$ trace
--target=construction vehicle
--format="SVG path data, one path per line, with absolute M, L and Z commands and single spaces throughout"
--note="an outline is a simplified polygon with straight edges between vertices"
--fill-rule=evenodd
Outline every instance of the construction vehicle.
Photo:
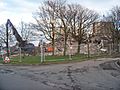
M 25 40 L 23 40 L 21 36 L 19 34 L 14 26 L 8 18 L 6 25 L 6 30 L 8 30 L 9 26 L 12 30 L 13 32 L 13 34 L 18 42 L 18 47 L 20 47 L 20 49 L 24 52 L 29 54 L 33 54 L 35 49 L 35 47 L 33 43 L 29 43 Z M 7 32 L 8 32 L 9 31 L 7 31 Z

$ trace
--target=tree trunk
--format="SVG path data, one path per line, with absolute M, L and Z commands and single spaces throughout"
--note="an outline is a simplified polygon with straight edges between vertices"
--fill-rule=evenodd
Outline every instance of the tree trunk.
M 78 40 L 78 45 L 77 54 L 80 54 L 80 46 L 81 42 L 79 41 Z
M 67 42 L 67 35 L 65 35 L 64 40 L 64 50 L 63 54 L 65 57 L 66 53 L 67 47 L 66 48 Z
M 54 51 L 55 53 L 55 41 L 53 37 L 52 42 L 52 50 L 53 48 L 52 55 L 54 56 L 55 55 Z

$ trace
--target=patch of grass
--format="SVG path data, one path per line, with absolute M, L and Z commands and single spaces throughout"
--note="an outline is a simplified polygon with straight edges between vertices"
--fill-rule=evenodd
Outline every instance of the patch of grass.
M 21 57 L 21 60 L 19 56 L 13 58 L 12 56 L 11 60 L 11 64 L 35 64 L 40 63 L 40 58 L 37 56 L 27 56 Z
M 65 56 L 45 56 L 45 61 L 42 63 L 41 62 L 41 57 L 39 56 L 27 56 L 21 57 L 21 61 L 20 58 L 20 56 L 12 57 L 9 59 L 11 60 L 10 64 L 42 64 L 56 63 L 62 63 L 71 62 L 82 61 L 92 59 L 101 58 L 99 57 L 104 57 L 104 54 L 103 56 L 101 55 L 97 56 L 99 55 L 90 55 L 89 59 L 87 56 L 88 55 L 83 54 L 79 54 L 79 55 Z M 0 63 L 3 63 L 2 59 L 1 61 L 0 59 Z
M 0 63 L 2 63 L 3 62 L 3 58 L 1 56 L 0 58 Z

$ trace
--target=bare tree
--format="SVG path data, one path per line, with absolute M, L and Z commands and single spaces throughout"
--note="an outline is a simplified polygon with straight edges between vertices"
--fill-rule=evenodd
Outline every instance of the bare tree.
M 120 27 L 118 22 L 120 21 L 120 7 L 118 6 L 114 6 L 116 7 L 113 7 L 105 18 L 107 22 L 112 22 L 114 27 L 111 29 L 112 35 L 112 39 L 115 46 L 118 46 L 118 45 L 120 41 L 120 33 L 119 29 Z M 118 47 L 117 48 L 117 52 L 119 50 Z M 115 44 L 116 44 L 117 45 L 115 45 Z
M 63 54 L 65 57 L 67 48 L 67 43 L 68 37 L 70 33 L 70 22 L 72 18 L 71 14 L 72 16 L 72 12 L 70 12 L 70 10 L 67 5 L 60 3 L 59 4 L 59 5 L 56 11 L 57 17 L 58 17 L 60 21 L 59 20 L 60 24 L 60 27 L 62 27 L 63 34 L 64 40 L 64 50 Z M 64 0 L 64 2 L 65 2 L 65 1 Z
M 88 9 L 88 8 L 83 7 L 80 5 L 75 4 L 73 5 L 69 5 L 69 9 L 71 13 L 72 19 L 70 20 L 71 32 L 72 36 L 78 43 L 78 48 L 77 53 L 80 53 L 80 45 L 86 38 L 86 34 L 89 30 L 91 26 L 93 23 L 94 22 L 98 19 L 98 14 L 97 13 L 93 11 Z
M 0 43 L 4 43 L 7 47 L 7 41 L 6 32 L 6 28 L 4 24 L 3 23 L 0 27 Z M 8 35 L 9 33 L 8 38 L 8 42 L 12 41 L 13 42 L 14 41 L 14 37 L 12 37 L 12 31 L 11 30 L 7 31 L 9 32 Z
M 52 1 L 47 0 L 41 8 L 39 8 L 39 12 L 37 12 L 37 14 L 35 18 L 38 24 L 37 29 L 43 32 L 45 36 L 48 40 L 52 41 L 53 50 L 53 54 L 54 56 L 55 39 L 56 39 L 55 36 L 56 35 L 58 34 L 58 26 L 60 28 L 62 28 L 64 40 L 64 50 L 63 54 L 66 55 L 66 48 L 68 36 L 71 34 L 74 39 L 78 42 L 78 54 L 80 50 L 80 45 L 82 42 L 85 35 L 85 33 L 92 23 L 98 18 L 98 14 L 97 13 L 93 11 L 83 7 L 80 5 L 66 5 L 66 1 L 60 0 L 50 0 Z M 54 33 L 56 33 L 57 31 L 57 34 Z
M 58 26 L 59 28 L 58 24 L 59 26 L 59 20 L 57 15 L 56 12 L 58 10 L 59 0 L 52 0 L 50 1 L 48 0 L 44 2 L 44 6 L 40 7 L 39 6 L 39 10 L 35 16 L 36 17 L 34 17 L 37 22 L 37 25 L 35 25 L 35 28 L 42 32 L 47 40 L 51 41 L 52 43 L 53 52 L 52 55 L 54 55 L 55 46 L 55 42 L 57 38 Z
M 110 15 L 109 16 L 112 21 L 116 21 L 120 20 L 120 6 L 117 6 L 113 7 L 110 11 Z
M 21 31 L 21 36 L 23 40 L 30 41 L 32 39 L 33 35 L 33 30 L 31 26 L 31 24 L 26 23 L 22 21 L 21 22 L 19 26 L 19 30 Z
M 0 28 L 0 39 L 1 43 L 6 43 L 6 30 L 4 25 L 1 25 Z

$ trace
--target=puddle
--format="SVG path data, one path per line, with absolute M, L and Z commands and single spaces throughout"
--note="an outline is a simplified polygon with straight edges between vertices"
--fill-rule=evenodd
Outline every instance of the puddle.
M 16 73 L 11 70 L 3 69 L 2 70 L 1 68 L 0 73 L 5 74 L 14 74 Z

